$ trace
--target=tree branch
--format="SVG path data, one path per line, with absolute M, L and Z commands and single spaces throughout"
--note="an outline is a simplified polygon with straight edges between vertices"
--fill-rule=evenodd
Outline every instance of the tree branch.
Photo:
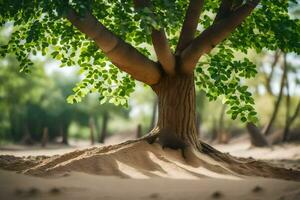
M 157 58 L 163 69 L 167 74 L 171 75 L 175 74 L 175 58 L 171 50 L 164 30 L 163 29 L 157 30 L 153 28 L 152 27 L 151 39 L 152 37 L 152 42 Z M 151 5 L 149 0 L 133 0 L 135 8 L 140 9 L 144 8 L 145 7 L 150 7 Z
M 186 73 L 192 73 L 200 57 L 204 54 L 209 52 L 218 44 L 229 36 L 231 32 L 235 30 L 237 26 L 241 24 L 246 17 L 250 15 L 253 10 L 258 4 L 260 0 L 252 0 L 247 2 L 234 11 L 226 18 L 222 19 L 218 22 L 212 25 L 204 31 L 197 37 L 185 48 L 181 54 L 181 62 L 182 71 Z
M 131 75 L 135 79 L 143 82 L 149 85 L 156 84 L 159 80 L 161 76 L 159 65 L 149 59 L 129 44 L 124 41 L 120 38 L 115 35 L 96 19 L 92 14 L 88 13 L 83 17 L 79 17 L 78 14 L 74 10 L 70 10 L 66 17 L 71 23 L 83 33 L 96 42 L 98 46 L 106 55 L 117 67 Z
M 197 28 L 198 22 L 200 15 L 202 9 L 204 4 L 204 0 L 190 0 L 189 5 L 187 9 L 185 17 L 181 31 L 178 43 L 176 49 L 176 54 L 180 54 L 180 53 L 194 38 Z
M 274 69 L 276 65 L 278 62 L 280 56 L 280 52 L 278 51 L 276 51 L 274 55 L 274 59 L 271 65 L 271 71 L 269 75 L 265 72 L 264 73 L 265 77 L 266 85 L 267 92 L 271 95 L 274 95 L 271 85 L 271 81 L 272 81 L 274 73 Z
M 171 51 L 170 47 L 169 47 L 167 38 L 163 29 L 159 30 L 157 30 L 153 29 L 152 31 L 151 38 L 152 36 L 152 41 L 157 57 L 158 60 L 162 66 L 165 72 L 170 75 L 174 75 L 175 73 L 175 58 Z
M 231 0 L 222 0 L 221 4 L 214 20 L 213 24 L 214 24 L 220 21 L 220 19 L 222 19 L 228 17 L 230 15 L 233 1 Z

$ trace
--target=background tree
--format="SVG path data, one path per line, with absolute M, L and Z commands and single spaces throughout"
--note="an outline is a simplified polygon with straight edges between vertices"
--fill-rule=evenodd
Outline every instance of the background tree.
M 247 49 L 254 49 L 259 52 L 264 48 L 272 50 L 279 49 L 284 52 L 300 52 L 299 20 L 290 18 L 288 11 L 289 3 L 297 3 L 293 1 L 248 0 L 244 1 L 216 0 L 206 1 L 202 0 L 180 1 L 137 0 L 131 1 L 61 1 L 57 0 L 47 1 L 20 1 L 2 1 L 0 10 L 1 14 L 0 23 L 4 24 L 8 20 L 12 20 L 15 26 L 11 39 L 7 45 L 1 46 L 0 54 L 14 53 L 20 61 L 23 71 L 29 71 L 32 63 L 28 58 L 29 54 L 41 51 L 45 54 L 50 54 L 64 65 L 79 64 L 87 76 L 74 88 L 75 94 L 69 98 L 69 102 L 78 102 L 84 96 L 90 92 L 100 92 L 102 102 L 108 101 L 112 103 L 126 105 L 126 99 L 134 89 L 135 83 L 131 78 L 142 82 L 150 86 L 158 97 L 158 106 L 159 110 L 157 126 L 148 137 L 154 140 L 157 136 L 160 144 L 169 147 L 178 147 L 175 143 L 180 143 L 179 147 L 192 146 L 201 149 L 195 124 L 195 84 L 205 91 L 208 98 L 213 101 L 220 96 L 228 106 L 228 113 L 234 119 L 238 117 L 243 121 L 256 121 L 256 113 L 253 107 L 254 101 L 247 87 L 243 85 L 243 79 L 255 76 L 256 72 L 255 65 L 247 59 Z M 233 51 L 244 53 L 244 57 L 240 59 L 234 58 Z M 155 56 L 149 51 L 150 45 L 154 46 Z M 131 76 L 126 75 L 118 70 L 126 72 Z M 158 61 L 152 61 L 154 56 Z

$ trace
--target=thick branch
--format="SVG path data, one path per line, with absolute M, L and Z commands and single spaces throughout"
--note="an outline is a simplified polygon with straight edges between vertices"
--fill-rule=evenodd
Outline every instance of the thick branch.
M 176 54 L 179 54 L 194 38 L 197 28 L 198 22 L 200 15 L 202 9 L 204 4 L 204 0 L 190 0 L 189 6 L 188 6 L 183 24 L 180 35 L 178 43 L 176 49 Z
M 157 57 L 158 60 L 162 66 L 164 70 L 167 74 L 171 75 L 175 74 L 175 58 L 171 51 L 171 50 L 168 44 L 168 41 L 166 37 L 165 32 L 162 30 L 157 30 L 153 29 L 152 32 L 151 37 L 152 35 L 152 41 Z
M 106 55 L 117 67 L 131 75 L 135 79 L 143 82 L 150 85 L 154 84 L 158 82 L 161 76 L 158 64 L 157 64 L 146 57 L 133 47 L 115 35 L 110 31 L 93 16 L 88 12 L 84 17 L 80 18 L 74 10 L 70 10 L 66 18 L 77 28 L 84 33 L 90 38 L 94 40 L 98 46 Z
M 210 52 L 212 48 L 213 48 L 218 44 L 229 36 L 231 32 L 235 30 L 237 26 L 241 24 L 246 17 L 250 15 L 253 10 L 259 2 L 259 0 L 254 0 L 246 3 L 242 6 L 237 9 L 228 17 L 219 21 L 219 22 L 212 25 L 204 31 L 189 44 L 187 48 L 183 51 L 181 55 L 182 65 L 182 71 L 186 73 L 191 73 L 194 69 L 200 57 L 204 54 Z
M 159 30 L 152 28 L 152 31 L 151 36 L 153 45 L 157 58 L 161 65 L 163 69 L 167 74 L 172 75 L 175 73 L 175 58 L 169 46 L 167 38 L 164 30 L 163 29 Z M 135 8 L 140 9 L 144 8 L 145 7 L 150 7 L 150 5 L 151 5 L 149 0 L 133 0 Z

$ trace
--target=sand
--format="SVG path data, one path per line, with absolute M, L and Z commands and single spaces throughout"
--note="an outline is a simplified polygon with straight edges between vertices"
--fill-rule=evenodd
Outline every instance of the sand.
M 298 182 L 258 178 L 252 178 L 240 180 L 234 180 L 203 178 L 195 180 L 170 179 L 166 178 L 136 179 L 123 179 L 116 177 L 100 176 L 96 176 L 83 173 L 74 172 L 66 177 L 46 179 L 28 176 L 0 170 L 0 199 L 10 200 L 17 199 L 46 199 L 65 200 L 70 199 L 74 200 L 78 199 L 91 200 L 95 199 L 116 200 L 128 199 L 132 200 L 139 199 L 147 199 L 200 200 L 218 199 L 231 200 L 296 200 L 300 199 L 300 183 Z
M 279 168 L 275 162 L 268 163 L 257 161 L 252 158 L 236 158 L 214 150 L 212 154 L 208 147 L 206 153 L 201 153 L 192 149 L 186 150 L 186 159 L 183 158 L 180 150 L 162 149 L 160 145 L 156 144 L 151 145 L 143 141 L 101 147 L 94 147 L 69 152 L 61 155 L 49 156 L 28 157 L 0 156 L 0 167 L 9 171 L 0 170 L 0 199 L 132 199 L 245 199 L 300 200 L 300 173 L 297 169 L 299 163 L 292 169 Z M 261 151 L 266 153 L 268 149 L 247 149 L 251 151 Z M 294 148 L 291 155 L 298 154 Z M 279 159 L 288 159 L 287 155 L 281 157 Z M 276 156 L 274 147 L 271 151 Z M 232 145 L 236 151 L 238 146 Z M 284 150 L 276 147 L 279 152 Z M 222 145 L 217 148 L 222 149 Z

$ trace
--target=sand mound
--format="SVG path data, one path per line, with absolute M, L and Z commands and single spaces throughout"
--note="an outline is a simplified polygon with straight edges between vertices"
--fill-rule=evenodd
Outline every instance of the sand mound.
M 102 147 L 95 147 L 88 149 L 76 151 L 59 156 L 55 156 L 42 159 L 35 159 L 27 160 L 26 164 L 22 165 L 26 160 L 14 156 L 7 160 L 7 156 L 0 156 L 0 167 L 15 170 L 22 170 L 23 173 L 39 176 L 62 176 L 67 175 L 71 172 L 80 172 L 99 175 L 117 176 L 125 178 L 139 178 L 160 177 L 186 179 L 196 179 L 200 177 L 207 177 L 227 179 L 240 179 L 244 176 L 258 176 L 296 180 L 300 180 L 300 172 L 271 166 L 263 162 L 259 162 L 252 159 L 239 159 L 231 157 L 230 155 L 221 153 L 206 144 L 202 153 L 191 149 L 186 151 L 186 159 L 183 158 L 180 150 L 162 149 L 160 145 L 156 144 L 149 144 L 144 141 L 138 141 L 136 142 L 130 142 L 118 145 Z M 11 168 L 15 163 L 19 163 L 18 166 L 24 167 Z

